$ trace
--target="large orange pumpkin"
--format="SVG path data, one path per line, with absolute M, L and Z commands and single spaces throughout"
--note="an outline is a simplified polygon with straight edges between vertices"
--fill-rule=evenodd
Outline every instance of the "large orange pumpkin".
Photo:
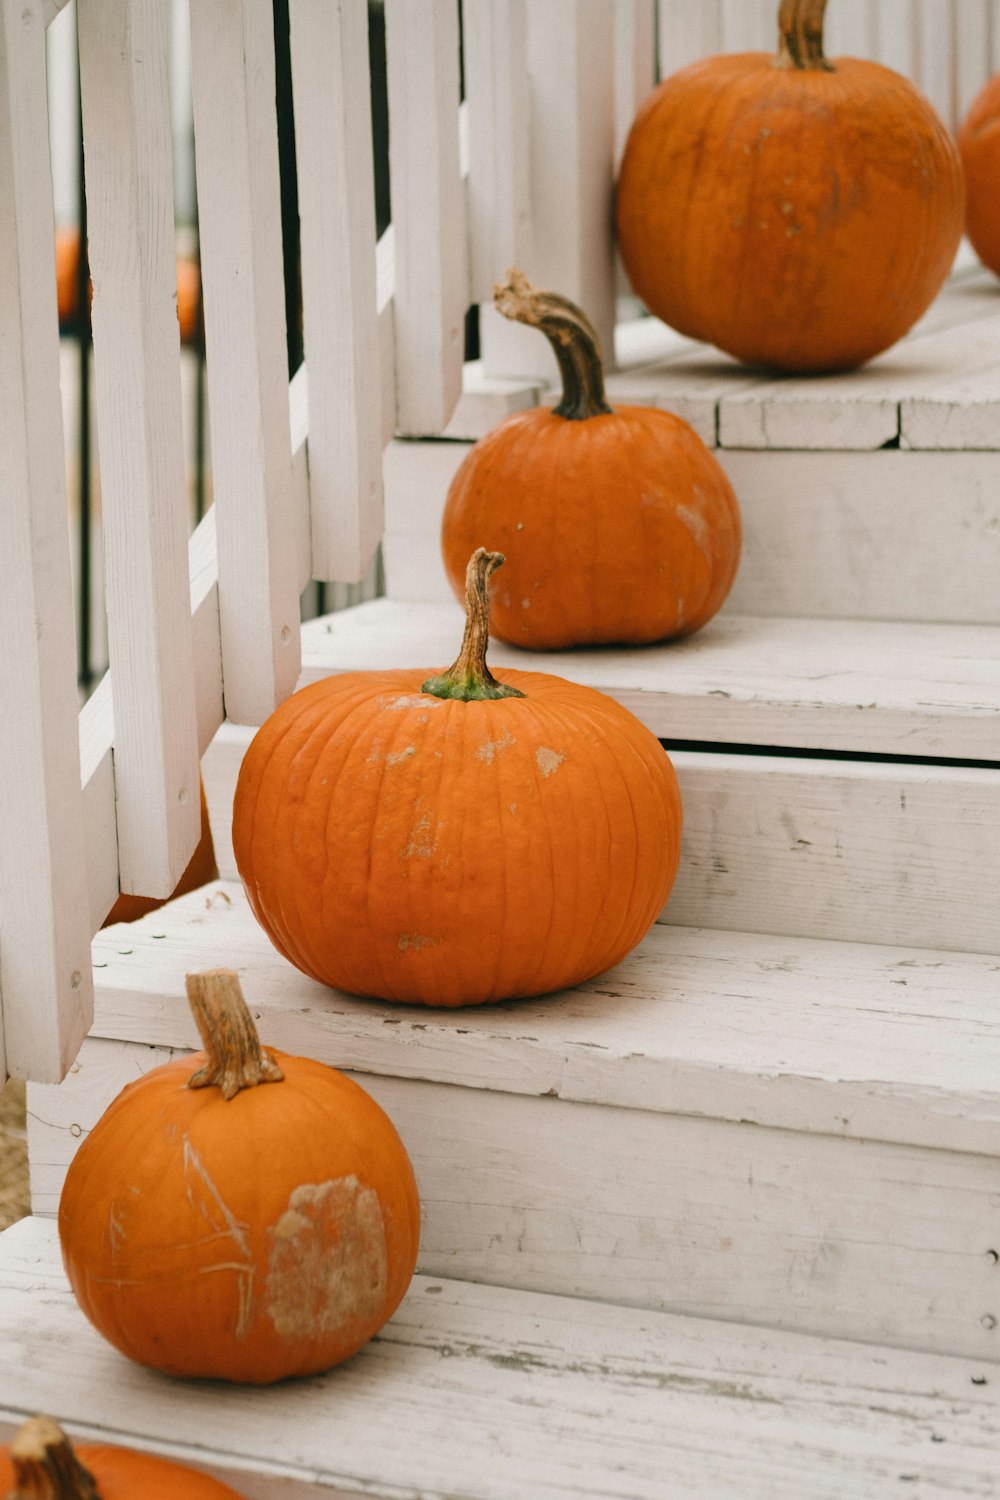
M 496 307 L 508 317 L 540 329 L 551 341 L 561 370 L 564 394 L 555 409 L 538 408 L 515 414 L 474 445 L 449 487 L 442 523 L 442 552 L 449 580 L 458 598 L 464 595 L 466 561 L 481 541 L 504 553 L 507 566 L 491 598 L 490 630 L 505 641 L 537 650 L 591 644 L 643 644 L 692 633 L 719 609 L 734 579 L 740 553 L 740 517 L 733 491 L 719 464 L 694 431 L 677 417 L 657 408 L 607 405 L 597 335 L 583 311 L 565 298 L 533 288 L 521 272 L 513 269 L 495 294 Z
M 975 251 L 988 268 L 1000 276 L 1000 73 L 989 80 L 974 101 L 958 135 L 958 144 L 964 169 L 967 193 L 966 214 L 966 232 Z
M 542 993 L 579 983 L 619 962 L 642 937 L 665 902 L 678 864 L 681 812 L 675 773 L 659 743 L 631 714 L 603 694 L 550 675 L 505 670 L 497 681 L 485 666 L 489 577 L 503 559 L 480 548 L 469 563 L 469 611 L 462 651 L 449 671 L 427 680 L 427 671 L 399 670 L 345 674 L 313 684 L 290 697 L 257 733 L 243 761 L 234 800 L 233 839 L 237 864 L 255 914 L 277 947 L 291 962 L 323 983 L 365 995 L 449 1007 Z
M 173 1375 L 259 1383 L 320 1372 L 348 1358 L 390 1318 L 412 1278 L 419 1238 L 419 1204 L 412 1168 L 398 1135 L 380 1107 L 353 1081 L 317 1061 L 262 1050 L 234 973 L 221 970 L 188 977 L 188 993 L 205 1047 L 205 1059 L 179 1058 L 125 1087 L 84 1141 L 69 1168 L 59 1206 L 59 1231 L 66 1271 L 81 1309 L 108 1341 L 131 1359 Z
M 240 1500 L 236 1492 L 217 1480 L 172 1462 L 128 1449 L 93 1443 L 73 1445 L 52 1418 L 38 1416 L 25 1423 L 8 1448 L 0 1448 L 0 1495 L 7 1500 Z
M 194 890 L 216 878 L 218 872 L 203 782 L 200 787 L 201 807 L 201 829 L 199 841 L 169 900 Z M 103 926 L 134 921 L 163 906 L 165 902 L 161 899 L 129 894 L 122 892 L 105 920 Z
M 634 122 L 623 157 L 617 196 L 617 225 L 622 257 L 635 290 L 655 314 L 682 332 L 717 345 L 742 360 L 790 371 L 838 370 L 857 366 L 896 342 L 927 308 L 949 271 L 963 227 L 962 169 L 954 142 L 929 103 L 902 77 L 872 61 L 824 58 L 821 32 L 825 0 L 783 0 L 779 15 L 779 54 L 735 54 L 706 59 L 675 74 L 650 95 Z

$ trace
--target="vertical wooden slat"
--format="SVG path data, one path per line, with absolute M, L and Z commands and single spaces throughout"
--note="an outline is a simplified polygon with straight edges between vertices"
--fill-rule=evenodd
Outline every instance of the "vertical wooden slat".
M 915 17 L 917 42 L 916 57 L 917 85 L 929 99 L 947 125 L 951 125 L 954 118 L 954 69 L 955 57 L 953 0 L 915 0 Z
M 92 1019 L 90 937 L 81 802 L 74 636 L 68 545 L 56 311 L 52 187 L 48 151 L 44 24 L 40 0 L 0 0 L 0 452 L 3 462 L 4 512 L 0 567 L 0 760 L 0 977 L 8 1071 L 42 1081 L 59 1081 L 74 1057 Z
M 495 283 L 509 267 L 527 264 L 531 255 L 530 169 L 529 157 L 529 101 L 527 67 L 527 20 L 525 0 L 465 0 L 463 15 L 465 73 L 470 143 L 470 169 L 467 187 L 469 223 L 471 299 L 488 303 Z
M 828 7 L 825 24 L 825 49 L 829 57 L 847 56 L 865 59 L 873 57 L 876 45 L 875 22 L 876 0 L 850 0 L 846 4 L 841 0 L 840 4 L 834 3 Z
M 656 17 L 654 0 L 615 0 L 615 166 L 617 170 L 630 128 L 640 105 L 656 83 Z
M 110 665 L 114 681 L 116 794 L 121 889 L 149 896 L 169 896 L 190 858 L 199 833 L 198 762 L 186 541 L 186 510 L 175 271 L 172 160 L 168 90 L 166 10 L 156 0 L 79 0 L 78 23 L 87 179 L 89 252 L 94 291 L 93 324 L 102 489 Z
M 279 193 L 272 8 L 268 0 L 213 0 L 191 6 L 193 100 L 214 491 L 217 516 L 220 616 L 226 713 L 235 723 L 260 723 L 294 688 L 300 665 L 299 613 L 288 400 L 288 384 Z
M 611 233 L 615 136 L 614 7 L 601 0 L 528 0 L 528 52 L 532 242 L 531 262 L 524 268 L 533 282 L 564 294 L 583 306 L 595 325 L 607 362 L 613 360 L 614 276 Z M 484 365 L 488 374 L 551 378 L 555 368 L 549 344 L 534 331 L 502 319 L 492 307 L 484 307 L 481 326 Z
M 718 53 L 722 45 L 720 0 L 661 0 L 658 17 L 660 77 L 665 78 L 694 61 Z
M 990 0 L 962 0 L 955 29 L 955 73 L 954 124 L 956 128 L 962 123 L 973 101 L 990 76 L 990 64 L 992 21 Z
M 385 0 L 390 128 L 390 177 L 394 246 L 394 304 L 397 432 L 410 436 L 439 433 L 446 426 L 461 392 L 465 311 L 469 301 L 464 196 L 459 165 L 459 42 L 456 0 Z
M 382 525 L 381 435 L 375 265 L 376 230 L 372 188 L 373 164 L 366 0 L 291 0 L 290 13 L 300 223 L 305 346 L 310 392 L 309 468 L 313 578 L 360 582 L 380 540 Z
M 891 3 L 876 5 L 874 15 L 874 50 L 872 55 L 875 60 L 913 80 L 917 70 L 917 26 L 914 14 L 913 0 L 891 0 Z
M 761 51 L 772 53 L 776 50 L 777 36 L 776 14 L 777 6 L 774 0 L 721 0 L 719 50 L 726 52 Z

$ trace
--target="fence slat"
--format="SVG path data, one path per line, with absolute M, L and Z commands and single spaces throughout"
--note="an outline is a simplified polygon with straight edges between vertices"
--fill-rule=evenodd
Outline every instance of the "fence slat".
M 0 717 L 0 973 L 7 1070 L 42 1081 L 61 1080 L 93 1019 L 90 943 L 77 733 L 77 694 L 59 374 L 51 171 L 48 152 L 44 19 L 40 0 L 0 0 L 0 330 L 0 446 L 4 467 L 4 537 L 0 555 L 0 698 L 8 710 Z
M 893 0 L 888 4 L 881 4 L 876 7 L 874 15 L 875 22 L 873 59 L 911 79 L 915 79 L 917 68 L 917 29 L 912 0 Z
M 115 773 L 121 889 L 146 896 L 169 896 L 186 865 L 199 837 L 198 763 L 186 549 L 186 507 L 175 270 L 171 133 L 167 77 L 166 9 L 155 0 L 79 0 L 78 19 L 88 202 L 88 243 L 94 291 L 93 323 L 104 530 L 108 641 L 115 700 Z
M 459 94 L 459 48 L 457 8 L 453 0 L 385 0 L 390 128 L 390 176 L 394 247 L 394 310 L 397 432 L 411 437 L 443 431 L 461 394 L 465 313 L 469 299 L 464 193 L 460 172 L 458 122 Z
M 191 6 L 193 101 L 214 491 L 217 514 L 220 613 L 225 704 L 228 718 L 241 723 L 260 723 L 295 687 L 300 663 L 299 599 L 288 405 L 288 375 L 280 220 L 272 5 L 266 0 L 214 0 Z
M 776 51 L 777 37 L 777 26 L 776 22 L 777 6 L 773 0 L 721 0 L 720 17 L 720 51 L 728 52 L 761 51 L 772 53 Z
M 524 265 L 530 258 L 530 195 L 527 52 L 527 19 L 525 0 L 464 0 L 463 39 L 470 136 L 470 167 L 468 187 L 471 293 L 473 301 L 489 302 L 495 284 L 509 266 Z
M 915 0 L 914 21 L 916 36 L 914 81 L 931 102 L 946 124 L 951 126 L 954 118 L 954 18 L 952 0 Z
M 613 360 L 614 286 L 611 223 L 615 137 L 614 7 L 601 0 L 528 0 L 528 70 L 530 87 L 532 258 L 525 270 L 533 282 L 566 295 L 584 307 L 596 328 L 607 362 Z M 554 378 L 555 363 L 546 341 L 533 330 L 506 321 L 491 306 L 482 308 L 481 325 L 484 368 L 488 375 Z
M 720 0 L 660 0 L 658 19 L 660 77 L 664 79 L 693 61 L 718 53 L 722 46 Z
M 361 581 L 374 554 L 382 531 L 382 440 L 378 394 L 380 381 L 375 278 L 375 215 L 372 189 L 373 159 L 366 0 L 294 0 L 290 6 L 305 342 L 311 400 L 309 463 L 313 577 L 322 580 Z
M 964 119 L 973 101 L 990 76 L 990 65 L 992 20 L 990 0 L 963 0 L 954 33 L 955 53 L 955 73 L 954 126 L 959 126 Z
M 615 0 L 615 164 L 616 172 L 632 124 L 639 107 L 656 82 L 656 17 L 654 0 Z

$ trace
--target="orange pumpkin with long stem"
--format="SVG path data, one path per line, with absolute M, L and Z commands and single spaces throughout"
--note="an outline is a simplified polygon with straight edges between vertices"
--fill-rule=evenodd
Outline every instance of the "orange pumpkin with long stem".
M 547 674 L 505 670 L 495 679 L 486 666 L 489 579 L 503 558 L 479 548 L 468 567 L 468 614 L 462 650 L 450 670 L 428 678 L 427 671 L 389 670 L 339 675 L 311 685 L 287 699 L 255 736 L 243 761 L 234 800 L 233 842 L 236 861 L 254 912 L 279 951 L 303 971 L 326 984 L 361 994 L 442 1007 L 540 994 L 578 983 L 618 963 L 643 936 L 667 898 L 679 860 L 681 809 L 675 774 L 659 742 L 629 712 L 603 694 Z
M 965 175 L 967 193 L 966 231 L 972 245 L 983 264 L 1000 276 L 1000 72 L 989 80 L 974 100 L 957 138 Z
M 739 510 L 731 487 L 717 460 L 687 423 L 661 409 L 625 405 L 612 410 L 606 399 L 597 335 L 585 313 L 566 298 L 534 288 L 520 270 L 510 270 L 495 294 L 496 307 L 509 318 L 537 328 L 550 340 L 559 365 L 564 391 L 554 410 L 538 408 L 513 415 L 472 447 L 449 488 L 442 523 L 442 553 L 451 588 L 462 598 L 466 563 L 471 550 L 483 541 L 504 553 L 507 565 L 491 599 L 490 622 L 493 634 L 513 644 L 541 650 L 593 644 L 645 644 L 692 633 L 713 617 L 730 590 L 739 560 L 741 533 Z
M 799 372 L 847 369 L 861 364 L 897 341 L 928 307 L 950 269 L 963 227 L 963 175 L 954 140 L 929 103 L 908 80 L 873 62 L 850 58 L 826 59 L 823 48 L 824 0 L 781 0 L 778 57 L 762 53 L 732 54 L 699 61 L 664 81 L 641 107 L 627 141 L 617 191 L 617 226 L 622 257 L 633 287 L 652 312 L 683 333 L 714 344 L 746 362 Z
M 49 1417 L 37 1416 L 25 1423 L 8 1448 L 0 1448 L 0 1496 L 5 1500 L 225 1500 L 240 1500 L 236 1492 L 219 1481 L 173 1462 L 128 1449 L 93 1443 L 72 1445 L 59 1426 Z
M 354 1082 L 320 1062 L 262 1049 L 234 972 L 221 970 L 188 977 L 188 994 L 205 1048 L 204 1058 L 178 1058 L 126 1087 L 85 1139 L 69 1168 L 60 1201 L 59 1232 L 66 1272 L 81 1308 L 105 1338 L 129 1358 L 172 1375 L 261 1383 L 322 1371 L 350 1357 L 390 1317 L 404 1295 L 414 1270 L 419 1236 L 419 1204 L 412 1169 L 400 1139 L 380 1107 Z

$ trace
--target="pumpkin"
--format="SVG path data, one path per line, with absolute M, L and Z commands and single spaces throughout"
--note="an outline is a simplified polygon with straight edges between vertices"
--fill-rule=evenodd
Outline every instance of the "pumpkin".
M 897 341 L 928 307 L 950 269 L 963 227 L 963 180 L 956 145 L 930 104 L 902 77 L 871 61 L 824 57 L 822 28 L 825 0 L 783 0 L 779 10 L 779 54 L 749 53 L 703 59 L 664 81 L 642 105 L 628 137 L 617 190 L 617 228 L 622 258 L 633 287 L 653 313 L 683 333 L 714 344 L 745 362 L 801 372 L 847 369 L 861 364 Z
M 37 1416 L 25 1423 L 8 1448 L 0 1448 L 0 1495 L 7 1500 L 231 1500 L 240 1500 L 235 1491 L 214 1479 L 178 1464 L 128 1449 L 90 1443 L 74 1446 L 51 1417 Z
M 55 240 L 58 314 L 60 325 L 66 329 L 76 318 L 78 311 L 78 267 L 80 251 L 80 234 L 76 227 L 57 228 Z M 193 343 L 201 338 L 201 300 L 200 269 L 197 261 L 188 257 L 179 257 L 176 264 L 177 288 L 177 312 L 182 343 Z M 92 287 L 88 277 L 88 318 L 92 297 Z
M 107 1340 L 130 1359 L 170 1374 L 259 1384 L 322 1371 L 352 1356 L 383 1324 L 401 1301 L 414 1271 L 419 1235 L 419 1204 L 412 1169 L 399 1137 L 380 1107 L 355 1082 L 319 1062 L 262 1049 L 233 971 L 219 970 L 187 977 L 188 995 L 205 1048 L 202 1059 L 178 1058 L 126 1086 L 88 1135 L 70 1165 L 59 1204 L 59 1233 L 67 1276 L 82 1310 Z
M 201 831 L 199 841 L 169 900 L 194 890 L 216 878 L 218 873 L 204 787 L 203 783 L 200 790 L 201 802 Z M 123 893 L 118 898 L 102 925 L 107 926 L 117 923 L 132 922 L 166 904 L 161 899 Z
M 989 80 L 974 101 L 958 135 L 958 145 L 964 170 L 967 194 L 966 211 L 966 230 L 969 240 L 983 264 L 1000 276 L 1000 73 Z
M 490 626 L 496 637 L 527 648 L 548 649 L 594 644 L 643 644 L 689 634 L 704 625 L 720 607 L 732 584 L 739 559 L 741 532 L 738 506 L 725 473 L 694 431 L 677 417 L 657 408 L 607 405 L 597 336 L 585 312 L 563 297 L 534 288 L 518 269 L 495 289 L 495 304 L 505 316 L 541 330 L 553 346 L 562 376 L 562 398 L 553 410 L 541 407 L 514 414 L 472 447 L 449 488 L 442 523 L 442 551 L 446 572 L 457 597 L 463 596 L 466 561 L 481 538 L 506 555 L 506 571 L 491 600 Z
M 290 696 L 257 733 L 243 761 L 234 798 L 233 835 L 235 857 L 251 906 L 273 943 L 293 964 L 322 983 L 367 996 L 449 1007 L 539 994 L 576 984 L 618 963 L 642 937 L 666 901 L 678 864 L 681 812 L 675 774 L 660 744 L 627 710 L 597 691 L 546 674 L 508 670 L 495 679 L 486 664 L 489 578 L 504 559 L 479 548 L 467 568 L 468 614 L 462 648 L 451 669 L 428 678 L 425 670 L 354 672 L 319 681 Z

